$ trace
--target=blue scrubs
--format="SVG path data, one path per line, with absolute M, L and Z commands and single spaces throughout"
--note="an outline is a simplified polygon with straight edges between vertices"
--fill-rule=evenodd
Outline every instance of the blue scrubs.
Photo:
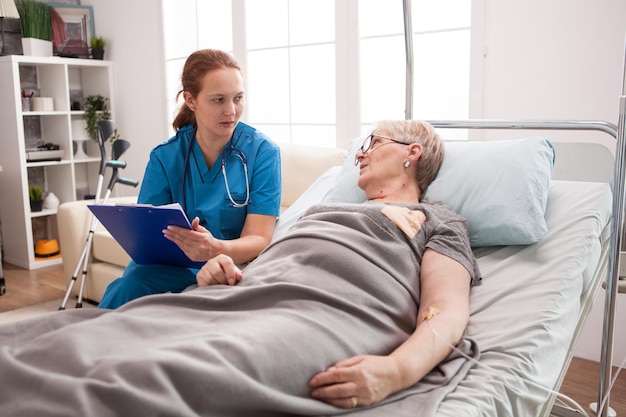
M 180 128 L 176 135 L 152 150 L 138 198 L 139 203 L 160 205 L 178 202 L 183 206 L 190 220 L 198 216 L 202 226 L 209 230 L 216 239 L 228 240 L 240 237 L 247 213 L 275 216 L 280 215 L 281 185 L 280 148 L 263 134 L 245 123 L 239 122 L 230 141 L 226 144 L 211 170 L 207 166 L 197 141 L 193 140 L 185 170 L 185 161 L 194 130 L 193 124 Z M 103 308 L 116 308 L 131 300 L 145 295 L 168 292 L 179 292 L 196 282 L 195 276 L 198 270 L 166 265 L 140 265 L 131 260 L 121 277 L 112 282 L 107 288 L 98 307 Z M 235 207 L 230 198 L 240 205 L 246 201 L 246 183 L 241 156 L 245 157 L 250 191 L 248 204 L 242 207 Z M 225 164 L 230 199 L 222 171 L 222 160 Z M 185 178 L 183 191 L 183 173 Z

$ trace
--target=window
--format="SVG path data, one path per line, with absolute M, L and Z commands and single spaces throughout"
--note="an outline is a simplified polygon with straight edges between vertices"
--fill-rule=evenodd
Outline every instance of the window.
M 353 137 L 366 133 L 378 119 L 405 117 L 405 81 L 406 75 L 402 0 L 163 0 L 166 53 L 166 70 L 172 120 L 175 112 L 174 97 L 180 87 L 179 79 L 185 57 L 196 48 L 215 48 L 233 52 L 244 68 L 247 107 L 243 119 L 266 133 L 277 142 L 289 142 L 319 146 L 347 146 Z M 423 119 L 445 118 L 452 119 L 467 118 L 469 110 L 469 63 L 471 2 L 467 0 L 414 0 L 412 4 L 414 61 L 413 117 Z
M 469 69 L 471 2 L 467 0 L 414 0 L 412 5 L 413 53 L 413 118 L 426 120 L 439 119 L 467 119 L 469 114 Z M 406 60 L 403 21 L 403 6 L 401 1 L 390 2 L 383 0 L 359 0 L 359 26 L 361 86 L 361 119 L 362 131 L 367 131 L 378 119 L 404 119 L 405 115 Z M 445 133 L 448 138 L 465 133 L 456 130 Z

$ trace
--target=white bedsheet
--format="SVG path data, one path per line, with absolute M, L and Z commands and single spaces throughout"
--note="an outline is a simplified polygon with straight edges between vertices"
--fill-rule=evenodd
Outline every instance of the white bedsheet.
M 549 232 L 541 242 L 528 246 L 512 246 L 493 248 L 482 248 L 476 251 L 483 276 L 483 283 L 471 291 L 471 317 L 467 333 L 476 339 L 481 350 L 480 364 L 491 367 L 475 366 L 456 391 L 449 395 L 439 409 L 438 416 L 518 416 L 538 417 L 550 393 L 537 388 L 536 384 L 553 389 L 568 355 L 569 346 L 579 318 L 582 300 L 592 287 L 592 283 L 602 250 L 608 246 L 611 205 L 611 193 L 608 184 L 559 181 L 552 181 L 546 215 Z M 523 382 L 515 376 L 520 376 L 532 382 Z M 503 375 L 510 375 L 506 383 Z

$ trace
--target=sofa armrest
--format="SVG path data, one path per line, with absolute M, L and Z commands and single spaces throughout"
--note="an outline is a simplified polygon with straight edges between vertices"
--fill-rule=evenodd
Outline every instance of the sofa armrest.
M 92 216 L 90 211 L 87 207 L 88 204 L 93 204 L 95 200 L 78 200 L 80 201 L 67 202 L 60 205 L 57 212 L 57 225 L 59 233 L 59 243 L 63 261 L 64 276 L 68 282 L 76 270 L 77 264 L 85 247 L 92 221 Z M 109 198 L 108 203 L 132 203 L 136 202 L 136 196 L 131 197 L 117 197 Z M 91 252 L 89 255 L 91 262 Z

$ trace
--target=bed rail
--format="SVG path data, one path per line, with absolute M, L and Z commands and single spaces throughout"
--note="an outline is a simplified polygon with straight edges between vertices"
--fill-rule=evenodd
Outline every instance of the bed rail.
M 616 138 L 618 135 L 618 127 L 614 124 L 604 121 L 590 121 L 586 120 L 572 121 L 554 121 L 512 120 L 484 119 L 470 119 L 466 120 L 444 120 L 428 121 L 434 126 L 440 128 L 455 128 L 478 129 L 518 129 L 529 130 L 533 129 L 540 130 L 594 130 L 604 132 Z

